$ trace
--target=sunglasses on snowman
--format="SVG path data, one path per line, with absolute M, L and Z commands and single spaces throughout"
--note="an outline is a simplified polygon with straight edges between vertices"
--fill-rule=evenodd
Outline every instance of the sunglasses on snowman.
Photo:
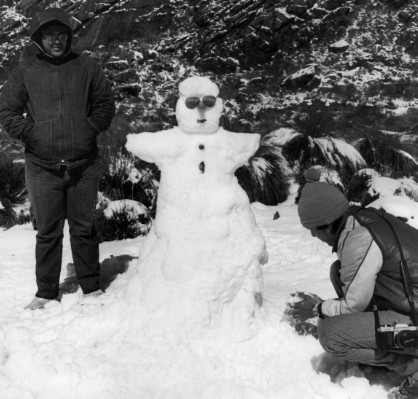
M 212 107 L 215 105 L 216 101 L 216 97 L 214 96 L 205 96 L 201 99 L 198 97 L 190 97 L 186 99 L 185 103 L 187 108 L 192 109 L 196 108 L 200 103 L 202 101 L 203 104 L 207 107 Z

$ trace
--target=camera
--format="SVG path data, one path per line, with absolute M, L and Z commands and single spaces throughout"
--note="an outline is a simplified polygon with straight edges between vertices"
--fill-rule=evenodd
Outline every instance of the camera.
M 377 345 L 379 349 L 405 349 L 418 348 L 418 326 L 403 324 L 395 324 L 394 326 L 390 325 L 383 325 L 378 328 L 376 335 Z

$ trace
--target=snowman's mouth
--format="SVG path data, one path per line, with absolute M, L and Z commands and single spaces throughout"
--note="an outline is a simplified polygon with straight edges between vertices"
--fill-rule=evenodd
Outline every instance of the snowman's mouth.
M 206 121 L 206 119 L 198 119 L 197 122 L 200 123 L 205 123 Z

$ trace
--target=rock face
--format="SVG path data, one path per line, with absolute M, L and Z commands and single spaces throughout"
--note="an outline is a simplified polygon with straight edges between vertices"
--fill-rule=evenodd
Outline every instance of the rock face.
M 318 40 L 333 43 L 341 39 L 348 30 L 363 6 L 360 1 L 350 0 L 233 0 L 205 0 L 197 2 L 189 0 L 106 0 L 99 2 L 88 0 L 63 0 L 58 2 L 50 0 L 7 0 L 0 9 L 0 45 L 12 37 L 20 38 L 27 32 L 27 20 L 38 10 L 58 3 L 74 17 L 74 26 L 78 34 L 77 46 L 81 49 L 89 49 L 115 41 L 128 41 L 138 38 L 143 39 L 150 35 L 157 35 L 168 30 L 174 33 L 183 24 L 186 29 L 180 36 L 173 35 L 165 41 L 168 49 L 180 50 L 205 70 L 233 72 L 239 67 L 244 68 L 265 63 L 279 56 L 309 47 Z M 416 53 L 417 34 L 413 28 L 418 18 L 417 6 L 411 1 L 387 1 L 388 6 L 393 7 L 393 13 L 397 13 L 404 26 L 399 32 L 399 40 L 408 47 L 412 54 Z
M 58 3 L 74 17 L 74 26 L 78 34 L 77 46 L 81 49 L 89 49 L 115 41 L 128 41 L 136 39 L 146 40 L 147 36 L 156 36 L 163 32 L 180 30 L 180 35 L 171 35 L 164 43 L 168 49 L 181 51 L 200 66 L 207 70 L 234 72 L 237 67 L 246 68 L 268 62 L 278 56 L 288 55 L 301 49 L 309 50 L 309 46 L 318 41 L 323 41 L 329 45 L 343 38 L 347 33 L 364 6 L 360 0 L 233 0 L 205 0 L 197 2 L 190 0 L 106 0 L 99 2 L 88 0 L 62 0 L 57 2 L 50 0 L 7 0 L 0 9 L 0 45 L 12 37 L 21 38 L 27 31 L 27 20 L 38 10 Z M 409 48 L 412 54 L 416 52 L 417 35 L 415 25 L 418 19 L 418 6 L 412 1 L 386 1 L 387 6 L 392 7 L 394 15 L 398 14 L 401 23 L 397 39 Z
M 141 0 L 105 0 L 98 2 L 91 0 L 3 0 L 0 7 L 0 86 L 23 51 L 33 51 L 28 45 L 27 33 L 30 18 L 37 11 L 52 5 L 59 5 L 72 15 L 76 33 L 75 46 L 80 50 L 88 50 L 101 62 L 113 83 L 121 112 L 134 113 L 162 128 L 163 123 L 171 124 L 175 122 L 172 106 L 177 81 L 192 74 L 214 74 L 226 92 L 229 100 L 226 122 L 236 124 L 231 130 L 256 131 L 265 122 L 278 123 L 283 116 L 276 114 L 283 104 L 278 102 L 282 98 L 304 92 L 312 100 L 318 99 L 326 103 L 355 104 L 379 98 L 389 104 L 401 97 L 413 103 L 417 91 L 418 17 L 418 3 L 413 0 Z M 261 111 L 260 92 L 266 102 Z M 278 127 L 268 125 L 270 131 Z M 165 106 L 159 109 L 162 100 Z
M 227 1 L 218 1 L 215 9 L 212 1 L 206 0 L 194 5 L 193 19 L 198 28 L 198 39 L 191 39 L 198 47 L 202 58 L 212 57 L 227 52 L 230 56 L 239 60 L 241 67 L 248 67 L 269 61 L 276 54 L 290 48 L 307 46 L 323 31 L 328 36 L 335 39 L 339 33 L 338 28 L 349 24 L 352 8 L 343 5 L 351 3 L 343 0 L 329 0 L 320 6 L 321 2 L 313 0 L 281 1 L 263 1 L 243 0 L 231 2 Z

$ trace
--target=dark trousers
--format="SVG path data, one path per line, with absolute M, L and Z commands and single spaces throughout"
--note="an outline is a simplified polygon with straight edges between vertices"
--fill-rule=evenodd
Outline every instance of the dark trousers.
M 37 226 L 36 247 L 36 280 L 38 289 L 36 296 L 43 298 L 52 299 L 57 297 L 59 292 L 59 282 L 62 259 L 64 218 L 68 218 L 72 255 L 77 278 L 83 292 L 88 293 L 100 289 L 99 278 L 100 273 L 99 254 L 99 244 L 94 219 L 98 190 L 98 186 L 102 173 L 101 160 L 95 160 L 70 170 L 64 165 L 58 170 L 48 169 L 33 163 L 30 159 L 26 159 L 25 169 L 26 175 L 26 183 Z
M 369 311 L 329 317 L 318 322 L 318 338 L 325 351 L 339 357 L 351 362 L 371 365 L 385 367 L 403 376 L 408 376 L 418 371 L 418 349 L 404 350 L 381 350 L 377 348 L 375 333 L 375 324 L 373 312 Z M 392 311 L 379 311 L 380 324 L 392 324 L 396 323 L 408 324 L 412 322 L 408 316 Z M 330 273 L 331 281 L 339 298 L 343 298 L 342 284 L 340 278 L 340 271 L 341 265 L 338 260 L 332 264 Z

